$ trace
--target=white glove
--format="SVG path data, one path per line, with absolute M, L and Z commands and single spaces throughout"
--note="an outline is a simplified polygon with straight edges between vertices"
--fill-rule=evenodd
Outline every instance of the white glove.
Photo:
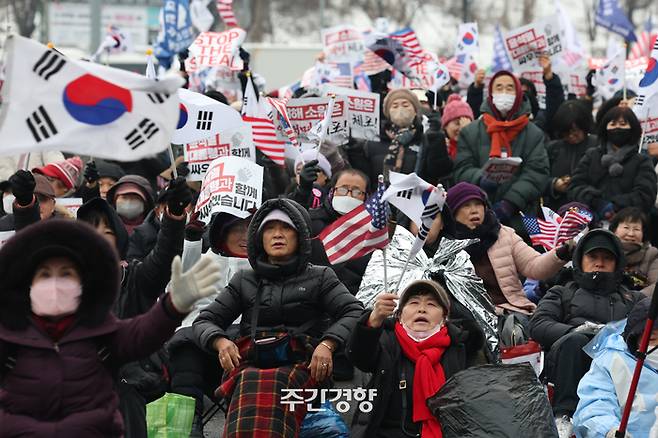
M 617 430 L 619 430 L 615 427 L 614 427 L 606 434 L 605 438 L 615 438 Z M 627 432 L 625 434 L 625 438 L 633 438 L 632 435 Z
M 182 313 L 187 313 L 191 311 L 195 302 L 216 292 L 215 284 L 220 280 L 220 267 L 211 254 L 204 254 L 189 270 L 184 273 L 182 271 L 182 262 L 180 256 L 176 256 L 172 262 L 171 273 L 171 281 L 169 289 L 171 296 L 171 300 L 176 310 Z
M 591 334 L 595 334 L 599 332 L 605 325 L 603 324 L 599 324 L 588 321 L 586 321 L 586 322 L 576 327 L 573 331 L 577 333 Z

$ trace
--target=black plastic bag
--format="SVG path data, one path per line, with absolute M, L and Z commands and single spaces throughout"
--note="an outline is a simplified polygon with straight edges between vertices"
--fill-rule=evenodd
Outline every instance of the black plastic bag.
M 482 365 L 469 368 L 452 376 L 438 392 L 427 400 L 428 407 L 441 424 L 444 438 L 517 438 L 522 437 L 545 438 L 558 438 L 557 431 L 548 398 L 532 367 L 526 364 L 513 365 Z

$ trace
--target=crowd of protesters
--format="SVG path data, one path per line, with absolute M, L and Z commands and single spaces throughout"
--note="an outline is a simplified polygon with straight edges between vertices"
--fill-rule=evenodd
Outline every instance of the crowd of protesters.
M 425 404 L 452 375 L 472 365 L 486 363 L 483 336 L 477 324 L 461 323 L 465 310 L 445 283 L 418 278 L 401 290 L 384 291 L 368 310 L 356 297 L 372 254 L 332 266 L 317 235 L 368 200 L 381 174 L 412 173 L 447 190 L 447 201 L 427 237 L 425 251 L 430 258 L 445 239 L 478 239 L 465 250 L 502 324 L 511 316 L 527 339 L 538 341 L 547 356 L 542 378 L 554 386 L 552 405 L 559 437 L 611 437 L 618 429 L 639 338 L 658 276 L 657 183 L 655 167 L 658 158 L 638 149 L 642 129 L 629 100 L 615 98 L 595 110 L 591 96 L 566 95 L 547 57 L 541 59 L 547 104 L 540 110 L 534 85 L 506 71 L 498 71 L 487 84 L 481 71 L 462 99 L 453 81 L 438 91 L 381 88 L 383 117 L 380 141 L 357 140 L 305 154 L 282 169 L 258 151 L 257 162 L 265 168 L 263 205 L 245 219 L 226 213 L 215 214 L 207 226 L 193 213 L 199 185 L 185 181 L 186 163 L 171 163 L 167 154 L 128 164 L 50 153 L 0 159 L 2 196 L 0 230 L 17 232 L 0 250 L 0 436 L 146 437 L 145 405 L 168 391 L 193 397 L 196 405 L 191 437 L 203 436 L 204 397 L 226 407 L 225 430 L 205 432 L 230 437 L 257 436 L 290 437 L 305 435 L 306 408 L 288 409 L 279 401 L 283 389 L 330 388 L 333 380 L 352 380 L 355 368 L 372 375 L 367 387 L 379 390 L 371 412 L 355 414 L 350 433 L 358 437 L 441 436 L 441 425 Z M 538 216 L 542 204 L 563 212 L 575 206 L 593 214 L 588 233 L 548 251 L 533 246 L 521 221 L 524 215 Z M 631 416 L 628 431 L 633 438 L 656 436 L 658 364 L 655 350 L 647 358 L 639 390 L 641 408 Z M 489 180 L 481 168 L 492 157 L 521 157 L 521 167 L 508 182 Z M 602 353 L 593 359 L 582 350 L 606 324 L 628 318 L 628 322 L 605 340 Z M 63 197 L 80 197 L 84 201 L 75 218 L 57 203 Z M 401 212 L 394 210 L 390 225 L 419 231 Z M 316 90 L 299 89 L 295 97 L 317 96 Z M 658 329 L 654 329 L 649 345 L 658 346 Z M 220 92 L 207 95 L 225 101 Z M 387 83 L 377 76 L 372 84 Z

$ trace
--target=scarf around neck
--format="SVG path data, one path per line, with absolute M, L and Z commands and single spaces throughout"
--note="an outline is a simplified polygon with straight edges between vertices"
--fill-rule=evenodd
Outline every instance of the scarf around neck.
M 623 173 L 623 165 L 621 164 L 629 153 L 636 150 L 638 146 L 632 145 L 627 145 L 614 150 L 611 144 L 607 144 L 606 153 L 601 156 L 601 165 L 606 168 L 609 175 L 615 177 L 621 176 Z
M 515 119 L 507 121 L 498 120 L 490 114 L 485 113 L 483 119 L 487 132 L 491 138 L 490 157 L 501 157 L 502 149 L 505 146 L 508 158 L 512 156 L 512 152 L 511 143 L 526 126 L 529 121 L 528 115 L 523 115 Z
M 451 340 L 445 325 L 439 332 L 420 342 L 413 341 L 398 320 L 395 325 L 395 334 L 405 357 L 415 364 L 413 380 L 413 411 L 412 416 L 413 422 L 422 422 L 421 433 L 421 438 L 442 438 L 442 433 L 440 424 L 426 405 L 426 400 L 437 392 L 445 383 L 445 373 L 440 362 L 443 355 L 450 344 Z
M 501 225 L 495 214 L 492 210 L 487 209 L 485 213 L 484 222 L 476 228 L 471 230 L 465 225 L 457 222 L 455 227 L 457 239 L 479 239 L 479 242 L 469 246 L 463 249 L 470 255 L 471 260 L 479 260 L 482 256 L 487 254 L 488 249 L 497 241 Z

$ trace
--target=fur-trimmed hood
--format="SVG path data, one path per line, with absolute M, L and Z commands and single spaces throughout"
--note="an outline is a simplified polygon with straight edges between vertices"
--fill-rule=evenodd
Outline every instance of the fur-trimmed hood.
M 92 327 L 101 324 L 107 317 L 118 293 L 120 285 L 120 269 L 116 251 L 94 228 L 79 221 L 53 219 L 39 222 L 22 230 L 9 240 L 0 250 L 0 275 L 3 280 L 0 286 L 0 324 L 11 330 L 22 330 L 28 326 L 31 309 L 29 291 L 34 272 L 38 263 L 47 256 L 38 257 L 38 253 L 47 253 L 48 257 L 69 252 L 76 255 L 75 261 L 79 266 L 82 282 L 82 295 L 80 305 L 76 314 L 81 325 Z
M 285 198 L 275 198 L 265 202 L 254 215 L 248 230 L 248 258 L 251 266 L 258 275 L 277 278 L 285 275 L 283 266 L 270 264 L 267 260 L 262 241 L 262 235 L 259 231 L 260 226 L 265 217 L 273 210 L 280 209 L 288 215 L 297 228 L 298 240 L 298 249 L 294 267 L 291 267 L 292 273 L 298 274 L 306 268 L 311 255 L 311 220 L 307 210 L 295 201 Z

